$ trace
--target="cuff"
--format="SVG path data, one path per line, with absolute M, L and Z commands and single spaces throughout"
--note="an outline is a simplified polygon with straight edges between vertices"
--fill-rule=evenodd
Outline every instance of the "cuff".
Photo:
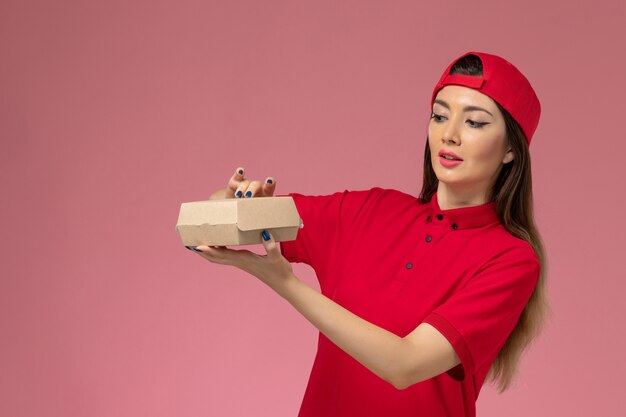
M 423 321 L 435 327 L 451 344 L 459 357 L 461 363 L 455 367 L 447 371 L 448 374 L 457 381 L 461 381 L 465 379 L 466 375 L 470 375 L 474 373 L 474 362 L 473 357 L 465 340 L 460 332 L 448 321 L 442 316 L 432 311 Z

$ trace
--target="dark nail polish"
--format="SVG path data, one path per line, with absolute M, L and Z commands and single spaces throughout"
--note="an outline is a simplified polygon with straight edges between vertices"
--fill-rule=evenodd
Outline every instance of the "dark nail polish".
M 268 232 L 264 230 L 263 229 L 262 235 L 264 240 L 266 241 L 270 240 L 270 237 Z
M 243 174 L 243 170 L 240 169 L 238 172 L 241 176 Z
M 251 191 L 247 191 L 245 195 L 245 197 L 251 197 L 252 195 Z
M 193 250 L 197 252 L 202 252 L 202 251 L 194 247 Z
M 272 184 L 274 182 L 270 179 L 268 179 L 267 182 L 268 184 Z
M 241 190 L 237 192 L 236 195 L 238 197 L 242 197 L 242 193 L 243 194 Z
M 191 247 L 187 246 L 185 246 L 186 249 L 191 250 Z

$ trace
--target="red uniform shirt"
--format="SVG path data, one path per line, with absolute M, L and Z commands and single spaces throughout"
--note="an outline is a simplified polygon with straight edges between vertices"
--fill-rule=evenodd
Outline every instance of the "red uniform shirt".
M 291 262 L 305 262 L 315 270 L 323 294 L 367 321 L 403 337 L 424 321 L 437 328 L 450 342 L 462 362 L 455 368 L 400 391 L 373 373 L 335 345 L 320 332 L 318 349 L 300 411 L 299 417 L 358 417 L 377 416 L 404 417 L 475 416 L 475 403 L 490 366 L 516 324 L 537 283 L 540 269 L 537 256 L 528 243 L 509 234 L 498 221 L 494 202 L 472 207 L 444 210 L 439 209 L 436 193 L 428 204 L 400 191 L 375 187 L 369 190 L 338 192 L 330 195 L 308 196 L 296 193 L 285 194 L 293 198 L 304 224 L 294 241 L 280 242 L 281 253 Z

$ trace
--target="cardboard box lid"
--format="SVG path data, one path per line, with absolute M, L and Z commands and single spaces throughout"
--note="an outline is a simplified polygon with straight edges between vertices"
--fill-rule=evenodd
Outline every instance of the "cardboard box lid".
M 180 226 L 192 225 L 196 226 L 204 224 L 215 225 L 221 225 L 234 224 L 240 231 L 260 230 L 269 228 L 296 227 L 301 227 L 301 219 L 292 197 L 287 196 L 279 197 L 261 197 L 220 199 L 182 203 L 177 224 L 177 231 Z
M 267 228 L 290 227 L 299 227 L 301 224 L 301 220 L 292 197 L 254 197 L 246 199 L 240 199 L 237 203 L 237 224 L 239 229 L 244 231 Z

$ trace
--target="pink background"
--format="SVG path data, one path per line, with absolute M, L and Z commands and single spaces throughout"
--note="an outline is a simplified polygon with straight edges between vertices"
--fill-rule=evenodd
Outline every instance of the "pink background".
M 314 355 L 317 330 L 267 287 L 241 270 L 208 262 L 183 248 L 174 229 L 180 202 L 202 200 L 223 186 L 239 164 L 255 179 L 277 178 L 277 193 L 325 194 L 345 189 L 394 188 L 416 195 L 419 191 L 430 93 L 442 70 L 458 55 L 472 49 L 500 54 L 519 67 L 533 83 L 543 104 L 543 116 L 531 147 L 537 218 L 549 255 L 551 300 L 554 313 L 545 332 L 523 359 L 521 373 L 513 388 L 501 396 L 485 385 L 477 404 L 479 416 L 569 416 L 616 415 L 626 407 L 623 376 L 626 371 L 624 240 L 624 109 L 626 61 L 623 50 L 625 7 L 621 0 L 500 2 L 318 1 L 43 1 L 3 0 L 0 6 L 0 180 L 2 197 L 0 269 L 0 416 L 293 416 L 297 413 Z M 316 286 L 312 268 L 295 264 L 296 275 Z

